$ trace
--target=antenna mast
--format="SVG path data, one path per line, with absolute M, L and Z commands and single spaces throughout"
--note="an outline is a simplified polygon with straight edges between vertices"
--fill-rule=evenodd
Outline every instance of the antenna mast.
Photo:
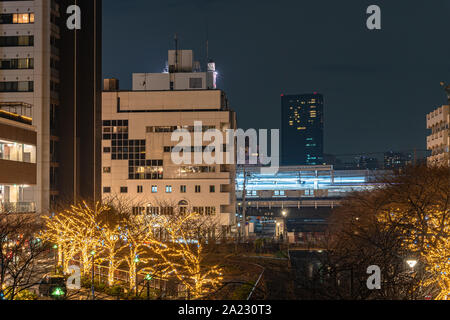
M 175 42 L 175 72 L 178 72 L 178 37 L 176 32 L 175 34 L 175 40 L 174 38 Z
M 209 55 L 209 26 L 208 19 L 206 16 L 206 66 L 205 64 L 206 69 L 204 70 L 208 71 Z

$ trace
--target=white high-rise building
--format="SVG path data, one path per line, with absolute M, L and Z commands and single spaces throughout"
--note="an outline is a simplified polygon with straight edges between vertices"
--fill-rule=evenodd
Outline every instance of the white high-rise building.
M 169 51 L 168 72 L 159 74 L 133 74 L 133 91 L 119 91 L 116 80 L 106 79 L 102 102 L 103 135 L 102 176 L 102 186 L 103 198 L 126 199 L 135 203 L 133 210 L 137 213 L 144 211 L 156 214 L 170 214 L 170 206 L 177 207 L 181 210 L 190 210 L 205 216 L 209 216 L 222 226 L 222 230 L 228 232 L 236 225 L 235 164 L 208 164 L 204 162 L 193 164 L 176 164 L 172 161 L 171 152 L 178 142 L 171 141 L 172 132 L 178 129 L 186 129 L 194 140 L 194 122 L 202 121 L 203 130 L 215 128 L 221 131 L 225 137 L 226 129 L 236 129 L 236 115 L 229 108 L 225 92 L 215 88 L 215 66 L 210 61 L 207 72 L 199 72 L 199 64 L 193 62 L 192 51 L 188 50 Z M 203 142 L 202 147 L 207 146 L 211 142 Z
M 0 1 L 0 110 L 32 118 L 32 124 L 36 129 L 37 136 L 36 173 L 36 184 L 32 186 L 36 211 L 40 211 L 48 209 L 51 190 L 51 171 L 56 164 L 52 163 L 51 146 L 57 139 L 51 132 L 51 121 L 59 102 L 59 96 L 57 92 L 59 81 L 59 75 L 57 67 L 59 60 L 59 53 L 55 46 L 59 38 L 60 29 L 54 21 L 59 17 L 59 6 L 52 0 L 35 0 L 33 1 Z
M 36 151 L 33 157 L 35 165 L 35 183 L 25 186 L 27 198 L 33 211 L 46 213 L 60 202 L 71 202 L 83 199 L 94 199 L 100 195 L 100 161 L 101 91 L 101 0 L 38 0 L 0 1 L 0 113 L 10 121 L 19 122 L 21 127 L 29 124 L 36 136 L 33 141 Z M 68 29 L 66 22 L 68 18 L 67 9 L 75 4 L 80 7 L 82 13 L 81 30 Z M 7 136 L 5 146 L 10 142 L 11 137 Z

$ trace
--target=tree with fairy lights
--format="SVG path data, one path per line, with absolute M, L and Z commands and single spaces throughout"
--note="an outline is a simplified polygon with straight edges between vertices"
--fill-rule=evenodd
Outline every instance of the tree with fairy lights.
M 92 264 L 92 257 L 91 252 L 95 250 L 101 249 L 100 229 L 101 217 L 110 210 L 109 208 L 98 203 L 91 208 L 85 201 L 77 205 L 73 205 L 68 209 L 61 213 L 53 217 L 45 217 L 46 227 L 42 235 L 43 239 L 56 244 L 58 252 L 58 265 L 64 259 L 64 270 L 67 271 L 69 263 L 75 256 L 79 256 L 82 268 L 82 272 L 85 276 L 91 272 Z
M 158 220 L 158 225 L 163 226 L 164 234 L 164 241 L 159 241 L 155 239 L 153 249 L 159 259 L 161 260 L 160 265 L 163 266 L 163 272 L 168 278 L 173 277 L 186 288 L 188 295 L 194 298 L 200 298 L 217 289 L 223 281 L 223 268 L 209 260 L 211 252 L 211 250 L 207 250 L 208 239 L 212 243 L 214 231 L 217 227 L 215 222 L 215 217 L 206 217 L 190 210 L 185 210 L 181 211 L 176 207 L 171 210 L 172 215 L 160 216 Z
M 45 228 L 41 235 L 48 242 L 56 245 L 58 249 L 59 263 L 63 262 L 66 271 L 70 260 L 74 260 L 78 257 L 81 264 L 83 274 L 87 275 L 91 272 L 93 263 L 92 252 L 95 252 L 96 261 L 108 267 L 108 285 L 112 286 L 114 282 L 114 273 L 121 267 L 127 267 L 129 290 L 138 293 L 138 280 L 140 270 L 150 274 L 157 274 L 160 279 L 167 280 L 171 279 L 185 286 L 191 297 L 199 298 L 212 291 L 221 283 L 223 270 L 209 259 L 211 252 L 208 248 L 208 241 L 211 241 L 216 227 L 214 223 L 215 217 L 206 217 L 187 210 L 180 211 L 177 207 L 164 204 L 160 205 L 163 214 L 152 214 L 148 212 L 132 210 L 137 206 L 128 206 L 123 202 L 119 203 L 97 204 L 91 208 L 85 201 L 52 217 L 45 218 Z
M 362 294 L 358 298 L 387 299 L 422 299 L 430 295 L 436 299 L 446 299 L 450 294 L 450 207 L 450 171 L 448 167 L 413 166 L 389 175 L 377 177 L 380 186 L 370 191 L 355 193 L 347 197 L 333 215 L 330 226 L 331 237 L 327 247 L 327 257 L 336 263 L 327 264 L 332 271 L 336 264 L 352 266 L 352 277 L 356 277 L 358 271 L 362 276 L 362 271 L 367 267 L 367 263 L 379 265 L 382 271 L 383 284 L 381 290 L 369 291 L 361 287 Z M 412 259 L 418 263 L 412 266 L 405 265 Z M 362 266 L 359 271 L 357 266 Z
M 450 273 L 448 273 L 450 252 L 449 240 L 450 236 L 450 169 L 445 166 L 436 166 L 430 167 L 418 166 L 409 168 L 391 177 L 387 177 L 382 181 L 386 187 L 379 191 L 379 199 L 385 199 L 385 204 L 380 210 L 380 220 L 389 228 L 397 230 L 402 234 L 403 244 L 411 253 L 417 255 L 428 276 L 422 285 L 427 288 L 433 288 L 433 295 L 438 299 L 444 299 L 450 295 Z

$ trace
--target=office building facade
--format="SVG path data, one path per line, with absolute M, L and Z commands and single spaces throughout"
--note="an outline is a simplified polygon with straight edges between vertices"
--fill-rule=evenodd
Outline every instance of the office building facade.
M 323 114 L 323 108 L 324 102 L 322 94 L 312 93 L 314 94 L 290 95 L 281 95 L 281 117 L 282 121 L 281 128 L 281 162 L 283 166 L 302 165 L 323 165 L 323 151 L 324 147 L 323 138 L 324 127 Z
M 103 200 L 115 199 L 132 202 L 134 213 L 169 214 L 175 209 L 192 211 L 207 217 L 221 226 L 222 231 L 229 233 L 236 223 L 235 182 L 235 164 L 207 164 L 203 159 L 200 163 L 186 164 L 177 164 L 172 161 L 171 153 L 178 142 L 171 140 L 172 134 L 176 129 L 186 129 L 194 142 L 194 122 L 202 121 L 203 131 L 214 128 L 223 131 L 236 128 L 236 117 L 234 112 L 229 109 L 228 101 L 224 92 L 215 88 L 213 80 L 215 76 L 212 68 L 206 72 L 193 72 L 192 50 L 180 50 L 176 52 L 169 52 L 169 72 L 161 74 L 133 74 L 133 91 L 119 91 L 114 80 L 105 80 L 105 91 L 103 95 L 102 188 Z M 193 153 L 201 154 L 210 142 L 202 142 L 200 150 L 192 149 Z M 175 54 L 182 58 L 182 64 L 173 58 Z

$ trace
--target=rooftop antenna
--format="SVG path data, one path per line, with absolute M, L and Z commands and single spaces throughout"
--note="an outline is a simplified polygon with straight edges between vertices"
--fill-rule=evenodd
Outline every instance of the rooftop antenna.
M 175 34 L 175 39 L 174 37 L 175 43 L 175 72 L 178 72 L 178 37 L 176 32 Z
M 208 19 L 206 16 L 206 71 L 208 71 L 209 55 L 209 26 Z

